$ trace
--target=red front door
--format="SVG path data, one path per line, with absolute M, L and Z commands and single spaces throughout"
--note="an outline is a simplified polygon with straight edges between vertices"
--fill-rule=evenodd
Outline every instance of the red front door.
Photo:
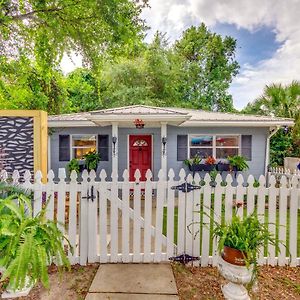
M 152 140 L 151 135 L 129 135 L 129 164 L 130 180 L 133 181 L 135 180 L 134 176 L 135 170 L 139 169 L 141 173 L 141 182 L 146 180 L 145 176 L 147 169 L 151 169 L 152 161 Z

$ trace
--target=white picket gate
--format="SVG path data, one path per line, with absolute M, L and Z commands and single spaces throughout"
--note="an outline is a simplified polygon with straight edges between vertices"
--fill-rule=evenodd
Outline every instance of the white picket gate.
M 208 173 L 202 180 L 198 174 L 193 177 L 182 169 L 176 179 L 173 169 L 169 170 L 167 179 L 162 170 L 158 173 L 158 180 L 154 182 L 150 169 L 147 173 L 145 182 L 140 181 L 141 173 L 136 170 L 134 183 L 129 181 L 129 174 L 126 169 L 122 175 L 123 180 L 119 181 L 117 174 L 112 174 L 111 178 L 107 178 L 106 172 L 102 170 L 98 178 L 93 170 L 88 174 L 85 170 L 79 180 L 75 171 L 67 178 L 64 169 L 60 169 L 57 183 L 53 172 L 49 171 L 46 183 L 42 183 L 41 173 L 37 172 L 33 183 L 30 172 L 26 171 L 22 177 L 15 171 L 10 178 L 4 170 L 0 175 L 0 180 L 12 182 L 34 191 L 34 215 L 38 214 L 47 200 L 47 218 L 58 220 L 60 228 L 68 238 L 74 250 L 73 255 L 66 244 L 66 250 L 72 264 L 79 263 L 83 265 L 94 262 L 108 263 L 151 262 L 167 261 L 172 257 L 185 253 L 200 258 L 193 263 L 197 266 L 217 265 L 217 239 L 212 240 L 211 229 L 214 225 L 208 215 L 218 222 L 231 219 L 236 202 L 242 202 L 243 206 L 238 209 L 238 215 L 244 216 L 256 210 L 262 223 L 268 220 L 269 229 L 283 241 L 287 247 L 279 245 L 280 251 L 274 245 L 266 245 L 259 260 L 259 264 L 300 266 L 300 237 L 297 228 L 299 228 L 299 194 L 298 181 L 296 177 L 291 178 L 291 185 L 287 184 L 287 178 L 282 175 L 279 188 L 274 176 L 270 176 L 267 187 L 264 176 L 259 177 L 259 187 L 255 183 L 254 177 L 250 175 L 246 182 L 241 174 L 236 180 L 229 174 L 224 182 L 219 173 L 213 183 Z M 200 188 L 185 192 L 173 188 L 184 183 L 189 183 Z

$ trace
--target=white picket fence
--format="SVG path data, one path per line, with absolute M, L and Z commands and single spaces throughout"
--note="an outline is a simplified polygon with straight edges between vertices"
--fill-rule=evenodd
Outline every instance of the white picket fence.
M 47 218 L 57 220 L 61 229 L 68 238 L 74 250 L 73 255 L 66 244 L 66 250 L 72 264 L 79 263 L 83 265 L 94 262 L 108 263 L 125 262 L 157 262 L 166 261 L 171 257 L 184 253 L 201 258 L 193 263 L 198 266 L 216 265 L 218 257 L 217 248 L 217 240 L 211 237 L 212 220 L 204 212 L 208 214 L 213 211 L 212 215 L 215 221 L 230 220 L 237 202 L 242 202 L 243 206 L 238 209 L 238 214 L 242 217 L 256 210 L 261 222 L 265 222 L 267 216 L 269 230 L 276 235 L 287 246 L 279 245 L 280 252 L 271 244 L 267 245 L 259 258 L 259 264 L 300 266 L 300 238 L 297 231 L 299 219 L 299 195 L 298 180 L 295 176 L 291 178 L 291 185 L 287 185 L 287 178 L 282 175 L 279 187 L 276 183 L 275 176 L 271 175 L 266 186 L 265 176 L 259 177 L 259 187 L 255 182 L 254 178 L 251 174 L 246 180 L 239 174 L 236 180 L 229 174 L 224 181 L 218 173 L 213 186 L 207 173 L 203 180 L 198 173 L 193 177 L 182 169 L 176 179 L 174 171 L 170 168 L 167 178 L 162 170 L 158 173 L 158 181 L 152 180 L 152 172 L 148 170 L 145 183 L 140 181 L 141 175 L 137 169 L 134 182 L 129 182 L 129 174 L 126 169 L 122 175 L 123 180 L 119 182 L 117 174 L 112 174 L 112 178 L 107 178 L 106 172 L 102 170 L 98 179 L 94 171 L 88 173 L 84 171 L 79 181 L 75 172 L 67 179 L 64 169 L 60 169 L 58 176 L 59 180 L 55 183 L 53 170 L 48 172 L 47 183 L 42 183 L 41 171 L 36 173 L 34 181 L 27 170 L 21 178 L 18 172 L 14 172 L 10 178 L 4 170 L 0 175 L 0 180 L 20 185 L 34 192 L 34 216 L 40 212 L 47 198 L 48 199 Z M 202 187 L 187 193 L 172 188 L 183 183 L 190 183 Z

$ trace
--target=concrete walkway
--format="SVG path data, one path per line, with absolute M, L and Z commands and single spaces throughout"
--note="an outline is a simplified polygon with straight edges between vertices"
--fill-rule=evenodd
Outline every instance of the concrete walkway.
M 174 276 L 170 264 L 164 263 L 166 264 L 101 264 L 98 270 L 87 295 L 86 300 L 135 300 L 179 300 Z

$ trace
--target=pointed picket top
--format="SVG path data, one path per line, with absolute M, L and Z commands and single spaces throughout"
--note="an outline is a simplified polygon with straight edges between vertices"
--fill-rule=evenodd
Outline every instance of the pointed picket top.
M 201 177 L 199 173 L 197 172 L 194 177 L 194 181 L 197 185 L 200 184 L 201 181 Z
M 287 177 L 286 176 L 282 176 L 280 180 L 280 187 L 285 187 L 286 189 L 287 185 Z
M 96 177 L 96 173 L 95 170 L 91 170 L 89 174 L 90 179 L 93 181 L 95 181 Z
M 2 181 L 6 181 L 8 177 L 7 171 L 5 170 L 1 170 L 0 174 L 0 178 Z
M 244 180 L 243 176 L 241 175 L 243 174 L 239 174 L 237 178 L 237 182 L 238 186 L 243 186 Z
M 74 170 L 73 169 L 70 175 L 71 182 L 76 182 L 77 180 L 77 176 L 78 178 L 77 172 Z
M 269 186 L 271 187 L 275 187 L 276 183 L 276 179 L 274 175 L 271 175 L 269 179 Z
M 145 176 L 147 181 L 151 181 L 151 180 L 153 176 L 152 172 L 149 168 L 146 172 Z
M 192 174 L 189 173 L 187 176 L 186 180 L 188 183 L 192 183 L 193 182 L 193 178 Z
M 26 170 L 23 176 L 25 184 L 26 183 L 30 183 L 32 175 L 30 171 L 28 170 Z M 1 174 L 0 176 L 1 178 Z
M 259 187 L 265 187 L 266 183 L 266 181 L 265 176 L 261 175 L 260 176 L 258 182 L 259 180 Z
M 186 173 L 184 169 L 182 168 L 181 167 L 179 174 L 180 181 L 185 181 Z
M 118 180 L 118 175 L 117 171 L 112 171 L 111 176 L 113 182 L 117 182 Z
M 170 168 L 168 173 L 168 177 L 170 181 L 171 179 L 173 181 L 175 176 L 175 172 L 174 172 L 173 168 Z
M 53 170 L 49 170 L 47 176 L 48 182 L 53 182 L 55 176 Z
M 35 182 L 39 184 L 41 184 L 41 181 L 43 177 L 42 172 L 39 170 L 38 170 L 35 175 Z
M 247 181 L 248 185 L 248 187 L 253 187 L 254 183 L 255 183 L 255 179 L 253 175 L 251 173 L 248 177 Z
M 100 180 L 102 181 L 106 181 L 107 175 L 106 171 L 104 170 L 106 169 L 102 169 L 100 173 Z
M 129 172 L 126 168 L 123 172 L 122 177 L 124 180 L 125 181 L 129 181 Z
M 82 173 L 82 177 L 83 181 L 87 181 L 89 176 L 88 177 L 88 172 L 85 168 Z
M 165 179 L 165 174 L 163 170 L 161 168 L 158 173 L 158 177 L 159 181 L 161 181 Z
M 220 173 L 218 173 L 215 179 L 215 181 L 217 185 L 221 185 L 222 181 L 223 181 L 222 177 Z
M 136 182 L 139 182 L 141 177 L 141 173 L 139 169 L 136 169 L 135 174 L 134 172 L 134 177 Z
M 298 188 L 298 182 L 299 182 L 298 178 L 294 175 L 295 176 L 292 176 L 291 182 L 291 186 L 294 188 Z
M 204 179 L 205 185 L 209 185 L 211 181 L 211 177 L 209 173 L 206 173 L 204 177 Z
M 225 181 L 226 181 L 227 185 L 227 186 L 231 186 L 233 181 L 232 175 L 231 174 L 227 174 Z
M 14 170 L 12 174 L 13 183 L 16 184 L 18 184 L 19 183 L 20 175 L 18 170 Z

